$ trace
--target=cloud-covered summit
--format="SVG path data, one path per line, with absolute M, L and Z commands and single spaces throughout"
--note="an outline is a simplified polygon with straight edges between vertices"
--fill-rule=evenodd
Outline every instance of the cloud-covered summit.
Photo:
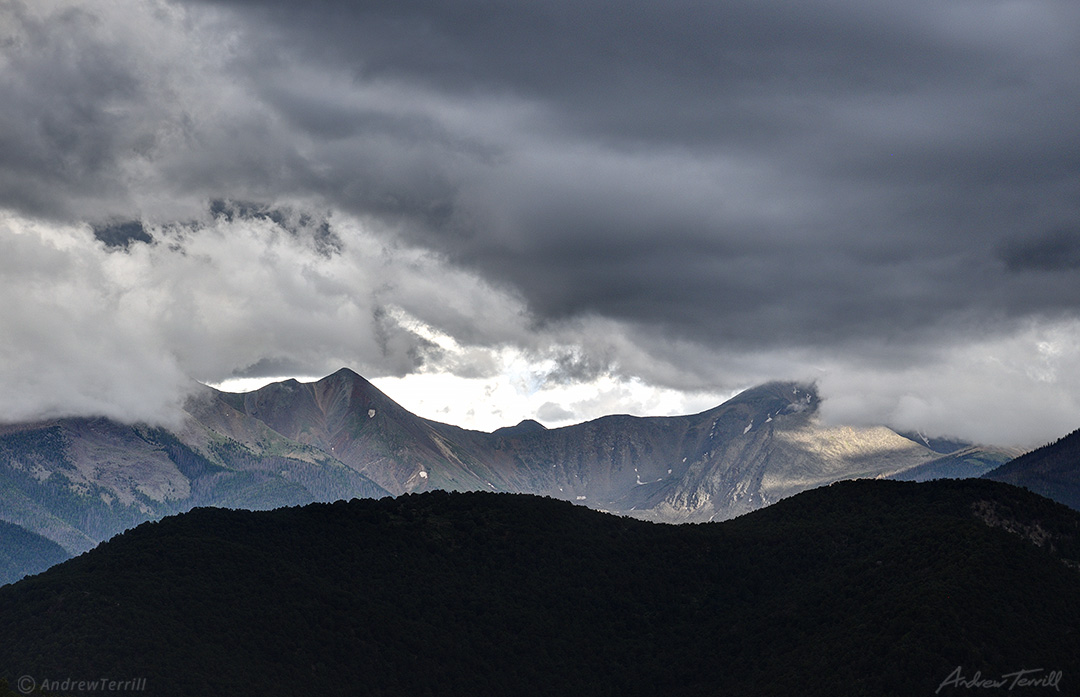
M 156 367 L 146 379 L 170 393 L 160 368 L 211 380 L 289 368 L 312 376 L 348 363 L 371 377 L 443 372 L 492 380 L 520 358 L 548 386 L 609 378 L 714 394 L 773 378 L 816 378 L 834 414 L 1001 441 L 1037 442 L 1071 429 L 1080 418 L 1075 231 L 1080 230 L 1080 42 L 1080 6 L 1056 0 L 916 2 L 601 2 L 547 3 L 429 0 L 394 2 L 205 0 L 96 3 L 7 0 L 0 5 L 0 202 L 6 211 L 0 243 L 34 260 L 66 251 L 82 273 L 27 291 L 23 267 L 4 269 L 5 298 L 28 293 L 38 312 L 9 316 L 2 349 L 28 367 L 46 358 L 31 340 L 33 316 L 69 316 L 84 301 L 123 325 L 143 309 L 153 318 L 123 344 Z M 124 355 L 106 341 L 97 349 L 104 364 Z M 81 376 L 80 361 L 57 354 L 65 370 Z M 574 413 L 570 401 L 555 401 L 548 413 Z

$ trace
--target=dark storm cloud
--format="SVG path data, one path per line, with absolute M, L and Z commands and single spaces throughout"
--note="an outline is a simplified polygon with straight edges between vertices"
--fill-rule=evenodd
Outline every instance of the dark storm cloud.
M 942 12 L 927 4 L 907 9 L 883 3 L 671 2 L 582 3 L 434 2 L 223 2 L 218 4 L 251 12 L 278 26 L 272 52 L 288 46 L 307 58 L 350 67 L 358 77 L 412 79 L 439 91 L 509 93 L 560 104 L 559 122 L 595 131 L 601 136 L 664 137 L 680 142 L 715 142 L 718 129 L 739 135 L 776 136 L 780 125 L 793 125 L 808 117 L 794 105 L 767 118 L 735 100 L 792 99 L 815 94 L 893 92 L 928 82 L 950 87 L 986 70 L 993 47 L 956 43 L 925 24 Z M 716 116 L 729 116 L 730 123 L 717 124 Z
M 1010 271 L 1073 271 L 1080 268 L 1080 229 L 1067 230 L 1058 229 L 1024 238 L 1007 240 L 1001 252 L 1002 259 Z
M 233 371 L 233 376 L 239 378 L 252 378 L 275 377 L 290 375 L 304 375 L 312 370 L 311 366 L 302 363 L 289 358 L 262 358 L 249 366 Z
M 823 361 L 904 368 L 1003 335 L 996 349 L 1053 363 L 1069 333 L 1044 335 L 1031 322 L 1074 320 L 1080 309 L 1080 243 L 1080 4 L 1064 0 L 724 1 L 526 3 L 491 0 L 154 0 L 95 4 L 44 0 L 0 5 L 0 205 L 25 215 L 96 224 L 140 219 L 149 227 L 181 221 L 265 223 L 301 236 L 324 263 L 363 258 L 368 273 L 378 265 L 355 249 L 361 233 L 343 234 L 318 216 L 339 214 L 407 260 L 417 249 L 454 287 L 429 283 L 423 272 L 393 286 L 393 304 L 375 296 L 357 306 L 361 332 L 387 373 L 403 374 L 452 360 L 392 312 L 392 307 L 472 348 L 512 345 L 555 362 L 549 380 L 573 382 L 621 369 L 664 385 L 733 387 L 795 355 L 803 369 Z M 298 363 L 288 350 L 269 350 L 233 369 L 261 372 Z M 313 297 L 337 297 L 334 284 L 316 278 Z M 1063 373 L 1044 366 L 1030 374 L 1050 384 Z M 477 315 L 483 297 L 500 310 L 498 318 Z M 736 375 L 724 382 L 720 356 Z M 508 299 L 524 301 L 524 320 Z
M 443 99 L 515 100 L 537 111 L 510 133 L 460 132 L 436 111 L 411 116 L 352 107 L 331 98 L 297 100 L 262 76 L 256 86 L 296 127 L 321 140 L 375 137 L 393 145 L 376 161 L 336 170 L 354 176 L 348 193 L 327 182 L 322 191 L 357 210 L 410 217 L 403 234 L 522 293 L 541 320 L 599 314 L 704 341 L 827 345 L 865 337 L 937 332 L 973 315 L 1008 319 L 1038 313 L 1049 299 L 998 274 L 1002 248 L 1011 269 L 1026 253 L 1015 232 L 1061 220 L 1079 224 L 1077 89 L 1079 10 L 1068 3 L 643 2 L 550 4 L 430 2 L 309 3 L 223 2 L 265 39 L 251 56 L 277 68 L 297 62 L 346 71 L 357 84 L 392 80 Z M 1080 280 L 1062 280 L 1052 290 L 1080 298 Z M 453 151 L 446 144 L 471 141 L 474 147 Z M 420 167 L 414 148 L 431 148 Z
M 150 243 L 152 240 L 141 221 L 127 221 L 94 225 L 92 229 L 95 238 L 102 242 L 109 248 L 128 248 L 132 242 L 139 242 Z
M 10 27 L 13 23 L 22 30 L 17 37 L 6 37 L 1 47 L 7 60 L 0 77 L 0 159 L 0 203 L 48 213 L 53 200 L 50 190 L 76 189 L 78 194 L 103 195 L 115 193 L 116 164 L 119 153 L 118 135 L 126 125 L 124 116 L 109 109 L 110 105 L 139 98 L 140 85 L 126 54 L 104 51 L 83 39 L 96 20 L 92 14 L 75 7 L 55 14 L 48 23 L 27 13 L 24 6 L 15 1 L 0 9 L 0 20 Z

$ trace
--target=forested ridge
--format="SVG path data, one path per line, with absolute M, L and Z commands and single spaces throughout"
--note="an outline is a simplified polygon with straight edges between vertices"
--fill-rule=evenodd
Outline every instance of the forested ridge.
M 612 516 L 555 500 L 525 495 L 438 492 L 255 512 L 205 508 L 140 526 L 83 555 L 0 591 L 0 674 L 12 682 L 20 676 L 145 678 L 151 695 L 629 695 L 684 694 L 807 695 L 930 695 L 956 668 L 990 677 L 1030 667 L 1061 672 L 1065 693 L 1080 684 L 1080 517 L 1074 510 L 996 481 L 923 482 L 858 481 L 812 490 L 724 524 L 661 525 Z M 963 688 L 948 685 L 937 694 L 967 694 Z

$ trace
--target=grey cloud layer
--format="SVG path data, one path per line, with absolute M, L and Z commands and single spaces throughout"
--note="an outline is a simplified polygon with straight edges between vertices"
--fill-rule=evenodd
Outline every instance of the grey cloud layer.
M 1073 115 L 1080 109 L 1080 9 L 1069 3 L 696 3 L 468 3 L 434 2 L 379 3 L 219 3 L 245 18 L 265 72 L 252 73 L 252 87 L 292 125 L 323 146 L 331 142 L 356 159 L 334 163 L 319 191 L 353 210 L 406 218 L 409 238 L 521 291 L 540 317 L 563 318 L 596 312 L 706 342 L 821 344 L 903 331 L 943 330 L 960 319 L 1012 318 L 1074 309 L 1080 282 L 1073 274 L 1031 281 L 1031 272 L 1061 270 L 1037 264 L 1039 243 L 1080 227 L 1080 134 Z M 340 72 L 350 79 L 303 92 L 282 77 L 299 65 Z M 346 95 L 386 84 L 403 93 L 396 104 L 374 98 L 351 103 Z
M 269 206 L 282 200 L 359 221 L 387 246 L 430 251 L 456 280 L 451 293 L 413 275 L 394 295 L 415 316 L 471 346 L 510 344 L 551 356 L 576 343 L 582 355 L 562 361 L 554 379 L 580 379 L 616 368 L 668 386 L 730 388 L 790 365 L 787 373 L 850 369 L 895 395 L 912 365 L 950 367 L 973 344 L 1023 356 L 1013 338 L 1042 336 L 1032 323 L 1072 327 L 1080 295 L 1080 5 L 1065 0 L 862 2 L 844 0 L 700 2 L 544 3 L 430 0 L 372 2 L 243 0 L 83 3 L 4 1 L 0 11 L 0 205 L 26 216 L 118 229 L 136 219 L 152 226 L 207 218 L 210 200 L 252 201 Z M 368 313 L 363 340 L 396 359 L 378 369 L 398 373 L 438 355 L 384 316 Z M 261 372 L 320 362 L 280 347 L 215 370 Z M 505 325 L 475 312 L 477 298 L 491 296 L 504 308 Z M 1061 369 L 1039 383 L 1065 389 L 1080 377 Z M 347 235 L 336 249 L 351 254 Z

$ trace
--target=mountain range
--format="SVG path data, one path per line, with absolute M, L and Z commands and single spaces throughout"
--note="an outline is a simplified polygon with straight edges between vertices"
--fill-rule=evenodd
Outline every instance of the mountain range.
M 554 430 L 530 420 L 485 434 L 412 415 L 354 372 L 344 369 L 312 384 L 288 380 L 240 395 L 203 387 L 187 401 L 181 424 L 171 428 L 90 417 L 0 425 L 0 636 L 18 638 L 0 643 L 0 697 L 26 693 L 26 679 L 53 695 L 69 689 L 46 678 L 111 679 L 153 695 L 426 694 L 655 694 L 854 695 L 967 694 L 981 678 L 1007 681 L 1019 671 L 1035 685 L 1069 693 L 1080 665 L 1080 512 L 1080 469 L 1080 431 L 1026 454 L 877 427 L 858 428 L 823 424 L 814 386 L 776 382 L 753 388 L 701 414 L 671 417 L 611 416 Z
M 153 696 L 426 695 L 608 695 L 705 694 L 806 697 L 968 695 L 980 680 L 1011 682 L 1023 670 L 1025 694 L 1077 694 L 1080 640 L 1080 513 L 1032 493 L 998 482 L 970 479 L 927 482 L 849 481 L 807 491 L 733 520 L 695 525 L 659 525 L 530 495 L 439 492 L 257 511 L 203 508 L 141 525 L 38 575 L 0 589 L 0 697 L 35 686 L 66 694 L 63 680 L 114 681 Z
M 812 384 L 773 383 L 753 388 L 714 408 L 695 415 L 668 417 L 612 416 L 553 430 L 531 420 L 490 433 L 468 430 L 415 416 L 351 370 L 343 369 L 317 382 L 282 381 L 248 393 L 226 393 L 204 386 L 187 401 L 182 424 L 172 429 L 93 418 L 69 418 L 0 426 L 0 518 L 57 543 L 75 555 L 138 523 L 202 506 L 260 509 L 352 498 L 376 498 L 437 489 L 529 493 L 577 502 L 596 509 L 662 522 L 699 522 L 732 518 L 804 490 L 843 479 L 877 477 L 929 478 L 955 472 L 982 474 L 1020 453 L 904 435 L 883 426 L 867 428 L 822 425 L 818 417 L 819 398 Z

